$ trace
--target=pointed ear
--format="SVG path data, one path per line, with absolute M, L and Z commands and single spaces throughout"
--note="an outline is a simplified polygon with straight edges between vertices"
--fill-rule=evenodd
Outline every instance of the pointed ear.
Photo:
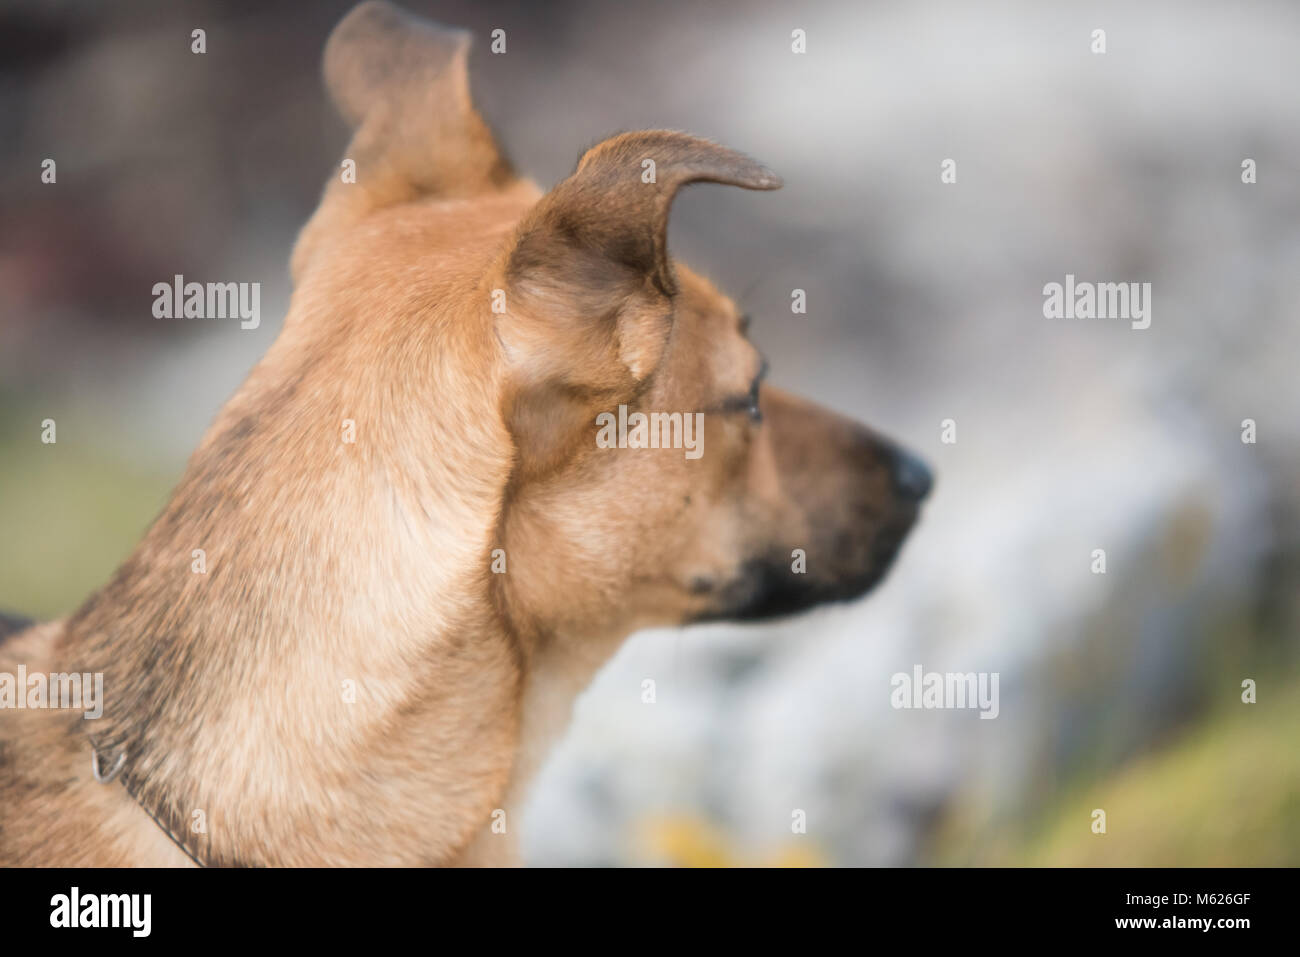
M 342 167 L 332 175 L 319 208 L 303 232 L 294 251 L 292 271 L 296 279 L 320 234 L 352 224 L 371 210 L 426 195 L 466 196 L 505 186 L 516 177 L 470 98 L 467 64 L 471 34 L 418 18 L 382 0 L 369 0 L 347 13 L 330 35 L 325 48 L 323 68 L 325 85 L 333 103 L 355 133 L 343 157 L 355 166 L 355 182 L 344 182 Z
M 494 325 L 512 368 L 513 387 L 507 395 L 506 418 L 517 445 L 519 474 L 547 473 L 590 437 L 592 415 L 633 397 L 661 361 L 674 321 L 678 283 L 666 247 L 669 210 L 677 191 L 688 183 L 706 181 L 764 190 L 779 188 L 780 178 L 752 159 L 708 141 L 677 132 L 647 131 L 615 136 L 586 151 L 574 173 L 548 193 L 525 215 L 495 275 L 505 288 L 507 308 Z
M 582 156 L 574 173 L 541 199 L 521 222 L 506 263 L 505 280 L 510 309 L 533 321 L 505 322 L 502 339 L 534 357 L 549 354 L 554 371 L 569 370 L 582 378 L 572 384 L 603 390 L 640 382 L 657 364 L 670 329 L 677 284 L 666 246 L 669 209 L 678 190 L 692 182 L 712 182 L 759 190 L 777 189 L 782 183 L 775 173 L 743 154 L 682 132 L 645 131 L 618 135 L 594 146 Z

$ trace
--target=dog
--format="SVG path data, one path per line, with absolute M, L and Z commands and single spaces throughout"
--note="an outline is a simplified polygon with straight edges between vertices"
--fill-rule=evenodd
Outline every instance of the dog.
M 106 586 L 63 621 L 0 625 L 0 673 L 103 675 L 103 716 L 42 707 L 0 711 L 0 862 L 21 865 L 479 865 L 515 863 L 516 816 L 547 749 L 564 731 L 575 697 L 630 632 L 647 627 L 766 619 L 861 595 L 882 579 L 933 482 L 924 463 L 866 427 L 760 382 L 767 370 L 733 301 L 666 250 L 668 210 L 681 186 L 702 181 L 772 191 L 781 180 L 748 156 L 686 133 L 656 130 L 618 134 L 586 150 L 572 175 L 546 193 L 514 171 L 469 97 L 467 34 L 418 19 L 384 2 L 367 2 L 346 15 L 327 40 L 323 70 L 328 93 L 354 132 L 346 153 L 356 179 L 333 178 L 291 253 L 292 299 L 281 333 L 206 433 L 163 511 Z M 596 433 L 617 420 L 620 436 L 611 448 Z M 695 456 L 679 441 L 693 421 Z

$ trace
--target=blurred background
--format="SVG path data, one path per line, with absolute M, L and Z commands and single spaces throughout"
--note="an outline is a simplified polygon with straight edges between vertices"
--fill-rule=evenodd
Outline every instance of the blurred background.
M 1300 175 L 1300 7 L 1290 3 L 815 3 L 409 2 L 407 7 L 479 35 L 471 69 L 476 98 L 520 170 L 547 187 L 567 174 L 583 147 L 617 130 L 672 126 L 755 154 L 787 180 L 775 195 L 696 186 L 676 202 L 673 251 L 741 300 L 778 383 L 868 422 L 923 453 L 938 471 L 938 489 L 888 581 L 868 600 L 765 627 L 716 626 L 636 635 L 578 702 L 572 729 L 539 779 L 522 833 L 531 864 L 1300 865 Z M 348 140 L 319 86 L 319 51 L 348 2 L 7 2 L 0 4 L 0 608 L 46 618 L 66 614 L 107 578 L 157 513 L 208 422 L 274 338 L 290 294 L 287 254 Z M 261 281 L 262 326 L 153 319 L 151 286 L 179 272 L 191 280 Z M 1082 280 L 1152 283 L 1152 323 L 1044 319 L 1042 287 L 1070 273 Z M 928 671 L 999 673 L 1000 712 L 893 710 L 890 677 L 920 664 Z M 792 289 L 807 290 L 808 314 L 791 314 Z M 58 444 L 39 441 L 44 418 L 57 420 Z M 190 53 L 192 29 L 206 29 L 207 54 Z M 506 54 L 489 53 L 488 34 L 506 30 Z M 43 159 L 57 160 L 57 183 L 41 183 Z M 956 183 L 940 182 L 942 160 L 956 160 Z M 793 29 L 806 31 L 807 53 L 791 53 Z M 1257 421 L 1258 442 L 1240 441 L 1245 418 Z M 1092 573 L 1095 548 L 1107 550 L 1107 573 Z M 1107 834 L 1091 832 L 1096 808 L 1107 811 Z M 1257 682 L 1257 704 L 1242 703 L 1244 680 Z M 957 442 L 941 442 L 942 420 L 956 422 Z M 1244 159 L 1256 161 L 1257 183 L 1242 183 Z M 1093 30 L 1105 29 L 1106 53 L 1092 53 Z M 806 813 L 807 834 L 791 833 L 794 811 Z M 644 679 L 656 681 L 656 703 L 642 703 Z

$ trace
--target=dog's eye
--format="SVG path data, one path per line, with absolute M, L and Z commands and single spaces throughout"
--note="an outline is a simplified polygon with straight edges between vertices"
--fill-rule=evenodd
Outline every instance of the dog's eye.
M 763 358 L 758 372 L 753 380 L 749 394 L 749 402 L 747 411 L 752 421 L 756 423 L 761 423 L 763 419 L 759 404 L 759 396 L 761 383 L 768 373 L 769 367 L 767 360 Z
M 753 379 L 747 393 L 733 395 L 723 400 L 714 408 L 719 412 L 734 413 L 745 412 L 753 422 L 758 423 L 764 421 L 760 407 L 760 386 L 768 371 L 768 364 L 764 358 L 759 370 Z

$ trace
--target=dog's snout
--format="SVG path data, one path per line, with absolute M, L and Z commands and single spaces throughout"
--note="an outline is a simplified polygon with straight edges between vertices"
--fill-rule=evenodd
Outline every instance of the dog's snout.
M 918 457 L 902 449 L 894 449 L 892 453 L 890 465 L 893 484 L 897 494 L 908 501 L 919 502 L 927 496 L 933 487 L 933 475 L 929 467 Z

